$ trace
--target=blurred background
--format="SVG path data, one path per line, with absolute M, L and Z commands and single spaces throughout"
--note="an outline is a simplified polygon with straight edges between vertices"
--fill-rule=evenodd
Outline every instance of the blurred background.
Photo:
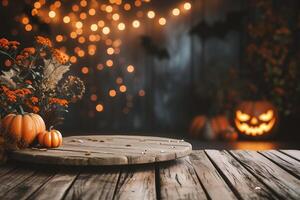
M 299 125 L 300 119 L 300 50 L 300 17 L 298 0 L 129 0 L 17 0 L 0 0 L 0 38 L 5 37 L 11 40 L 18 40 L 25 46 L 31 46 L 36 35 L 46 36 L 55 41 L 55 46 L 68 54 L 72 65 L 70 73 L 78 75 L 86 83 L 86 94 L 82 100 L 71 107 L 64 123 L 60 128 L 67 134 L 100 133 L 133 133 L 196 139 L 233 141 L 238 140 L 256 140 L 297 141 L 300 137 Z

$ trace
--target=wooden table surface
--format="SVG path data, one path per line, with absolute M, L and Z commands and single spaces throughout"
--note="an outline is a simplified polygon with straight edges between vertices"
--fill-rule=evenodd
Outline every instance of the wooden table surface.
M 206 150 L 193 151 L 191 155 L 174 161 L 145 165 L 109 167 L 77 167 L 34 164 L 16 163 L 10 163 L 0 166 L 0 199 L 49 199 L 53 200 L 58 199 L 168 199 L 240 199 L 300 199 L 300 150 L 280 150 L 256 151 L 234 150 L 230 151 Z

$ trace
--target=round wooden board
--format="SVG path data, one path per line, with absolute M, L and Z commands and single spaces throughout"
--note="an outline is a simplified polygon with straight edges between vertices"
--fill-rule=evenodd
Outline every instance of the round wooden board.
M 63 144 L 61 147 L 49 149 L 41 148 L 29 148 L 10 152 L 10 158 L 16 160 L 37 163 L 67 165 L 91 165 L 95 166 L 108 165 L 120 165 L 141 164 L 172 160 L 177 158 L 186 156 L 190 154 L 192 150 L 191 144 L 181 140 L 157 137 L 139 136 L 113 135 L 90 135 L 86 136 L 72 136 L 63 138 Z

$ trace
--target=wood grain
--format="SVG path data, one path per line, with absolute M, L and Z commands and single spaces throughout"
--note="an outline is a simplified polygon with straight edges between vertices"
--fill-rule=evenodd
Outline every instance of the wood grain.
M 193 151 L 193 153 L 189 156 L 193 167 L 196 171 L 197 175 L 211 199 L 215 199 L 226 200 L 236 199 L 235 195 L 216 169 L 211 162 L 207 157 L 203 150 L 199 150 L 201 151 Z
M 167 163 L 163 163 L 159 164 L 160 188 L 161 199 L 207 199 L 207 198 L 196 175 L 195 171 L 190 163 L 189 158 L 183 158 Z
M 18 168 L 14 170 L 13 170 L 6 174 L 0 177 L 0 196 L 2 196 L 10 190 L 28 178 L 32 176 L 35 172 L 34 170 Z
M 141 166 L 139 167 L 131 168 L 127 168 L 121 173 L 119 182 L 116 191 L 114 200 L 115 199 L 119 199 L 123 200 L 132 199 L 146 199 L 144 200 L 150 199 L 148 200 L 156 199 L 155 178 L 155 170 L 154 166 Z
M 69 169 L 62 170 L 56 174 L 50 179 L 40 188 L 27 199 L 50 200 L 48 199 L 55 200 L 62 199 L 77 177 L 78 171 L 69 168 Z
M 280 151 L 293 158 L 299 161 L 300 161 L 300 151 L 298 150 L 280 150 Z
M 230 151 L 245 167 L 261 181 L 265 184 L 272 190 L 281 198 L 286 199 L 300 199 L 300 189 L 299 191 L 300 184 L 300 180 L 295 177 L 284 170 L 266 158 L 255 151 L 234 150 Z
M 73 165 L 119 165 L 140 164 L 157 162 L 171 160 L 191 154 L 192 147 L 189 143 L 179 140 L 157 137 L 135 136 L 130 136 L 106 135 L 96 136 L 90 135 L 92 136 L 73 136 L 64 138 L 63 146 L 53 149 L 41 149 L 35 148 L 19 150 L 10 152 L 10 158 L 20 161 L 48 164 Z
M 276 150 L 269 150 L 267 151 L 260 151 L 260 153 L 283 168 L 291 173 L 295 176 L 300 179 L 300 162 Z
M 16 199 L 21 200 L 26 199 L 31 195 L 45 183 L 50 179 L 53 174 L 53 172 L 49 172 L 49 170 L 41 170 L 43 171 L 38 171 L 28 178 L 6 193 L 1 196 L 0 195 L 0 199 L 12 199 L 12 200 Z
M 279 199 L 271 191 L 247 170 L 235 159 L 226 151 L 208 150 L 204 150 L 207 154 L 216 166 L 217 166 L 218 170 L 231 186 L 231 189 L 236 191 L 239 197 L 246 199 Z
M 11 171 L 16 168 L 14 165 L 10 164 L 2 164 L 4 165 L 0 165 L 0 176 L 1 176 L 9 172 L 10 171 Z
M 88 199 L 86 200 L 93 199 L 106 200 L 113 199 L 114 190 L 115 190 L 118 180 L 119 174 L 119 170 L 108 170 L 98 169 L 94 169 L 92 170 L 85 170 L 86 172 L 81 173 L 76 180 L 68 192 L 65 198 L 66 200 L 70 199 L 71 200 L 81 200 Z

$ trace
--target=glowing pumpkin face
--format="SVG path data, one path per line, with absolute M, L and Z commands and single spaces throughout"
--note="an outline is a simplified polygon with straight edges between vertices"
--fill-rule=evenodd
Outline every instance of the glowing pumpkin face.
M 270 102 L 264 101 L 249 101 L 247 102 L 243 102 L 239 105 L 235 111 L 235 119 L 234 119 L 236 127 L 241 133 L 252 136 L 260 136 L 265 135 L 271 133 L 275 126 L 277 122 L 277 112 L 275 108 Z

